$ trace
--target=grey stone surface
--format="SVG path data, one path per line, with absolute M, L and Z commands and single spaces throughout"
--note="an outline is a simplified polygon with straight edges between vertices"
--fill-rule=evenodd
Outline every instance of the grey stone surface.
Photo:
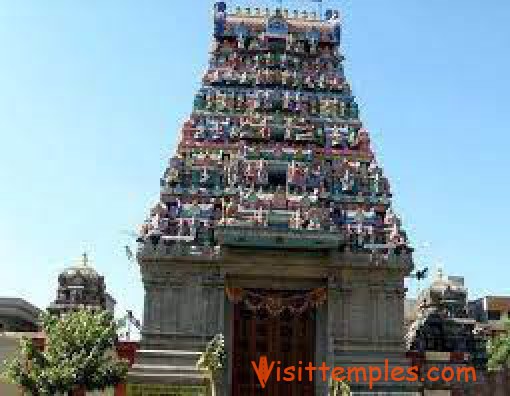
M 142 336 L 142 350 L 130 375 L 132 379 L 169 383 L 201 383 L 206 377 L 194 367 L 200 352 L 214 335 L 220 332 L 225 334 L 227 351 L 231 334 L 231 304 L 225 297 L 225 285 L 244 287 L 257 287 L 277 290 L 322 287 L 328 287 L 328 301 L 317 309 L 315 354 L 317 363 L 324 361 L 330 365 L 384 365 L 384 359 L 389 359 L 392 365 L 406 365 L 403 331 L 405 287 L 404 278 L 412 268 L 410 255 L 392 256 L 386 259 L 369 255 L 346 253 L 309 254 L 275 251 L 224 250 L 217 258 L 207 260 L 161 254 L 157 247 L 151 251 L 143 251 L 138 256 L 146 292 L 144 320 Z M 326 387 L 321 381 L 316 381 L 316 395 L 324 394 Z M 390 391 L 397 384 L 381 383 L 378 388 L 385 392 Z M 231 382 L 230 369 L 226 370 L 226 389 Z M 398 391 L 405 391 L 405 384 L 398 384 Z M 360 385 L 361 390 L 366 389 L 366 385 Z

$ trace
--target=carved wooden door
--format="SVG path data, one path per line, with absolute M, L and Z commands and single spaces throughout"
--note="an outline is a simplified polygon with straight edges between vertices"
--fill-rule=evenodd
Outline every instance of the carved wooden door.
M 309 381 L 307 372 L 303 369 L 302 381 L 297 380 L 298 367 L 304 367 L 310 362 L 314 363 L 315 331 L 315 311 L 311 308 L 301 314 L 292 314 L 287 309 L 278 315 L 271 315 L 265 310 L 252 311 L 242 301 L 234 305 L 233 347 L 232 396 L 314 396 L 314 386 L 313 381 Z M 263 388 L 252 365 L 252 361 L 259 365 L 261 356 L 266 356 L 270 367 L 271 362 L 275 362 L 265 388 Z M 284 381 L 284 368 L 295 365 L 295 380 L 288 382 Z M 277 378 L 278 367 L 280 367 L 280 382 Z

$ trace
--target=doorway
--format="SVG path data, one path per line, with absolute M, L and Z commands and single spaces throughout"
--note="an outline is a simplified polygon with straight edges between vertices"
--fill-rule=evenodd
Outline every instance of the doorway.
M 254 309 L 245 301 L 240 301 L 234 304 L 233 321 L 232 396 L 314 396 L 314 381 L 309 381 L 308 374 L 304 369 L 301 381 L 296 380 L 291 382 L 277 381 L 277 367 L 281 367 L 281 375 L 283 379 L 283 369 L 290 366 L 303 367 L 310 362 L 314 362 L 315 354 L 315 328 L 316 314 L 315 309 L 310 307 L 303 312 L 292 312 L 288 308 L 276 314 L 265 309 Z M 265 387 L 263 389 L 251 362 L 254 361 L 258 365 L 261 356 L 266 356 L 269 366 L 274 360 L 275 364 Z M 274 298 L 284 298 L 296 295 L 297 291 L 266 291 L 258 289 L 257 294 L 269 293 Z

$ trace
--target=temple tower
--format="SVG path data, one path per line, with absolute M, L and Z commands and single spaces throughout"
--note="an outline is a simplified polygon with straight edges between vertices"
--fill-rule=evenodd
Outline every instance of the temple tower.
M 100 310 L 108 310 L 113 314 L 116 302 L 111 295 L 107 292 L 104 278 L 90 265 L 88 255 L 84 253 L 79 262 L 68 267 L 59 274 L 58 281 L 58 286 L 55 300 L 48 307 L 49 312 L 60 315 L 64 313 L 81 309 Z
M 484 334 L 476 320 L 468 314 L 468 291 L 464 284 L 464 278 L 457 276 L 445 276 L 440 269 L 433 282 L 418 295 L 413 311 L 412 319 L 407 330 L 406 340 L 410 356 L 419 357 L 421 356 L 427 367 L 438 366 L 447 362 L 452 367 L 474 367 L 477 371 L 477 381 L 456 381 L 437 383 L 430 381 L 424 381 L 425 389 L 438 389 L 455 391 L 459 394 L 481 394 L 477 387 L 480 383 L 484 383 L 484 376 L 487 365 L 486 339 Z
M 249 361 L 264 355 L 289 365 L 299 360 L 334 365 L 378 365 L 388 358 L 391 364 L 404 365 L 404 278 L 413 270 L 412 253 L 398 216 L 392 211 L 390 186 L 371 149 L 369 136 L 360 119 L 358 106 L 344 73 L 341 48 L 341 23 L 338 11 L 327 10 L 324 19 L 313 13 L 239 8 L 230 13 L 221 1 L 214 6 L 214 33 L 210 60 L 189 118 L 183 125 L 177 150 L 161 179 L 161 197 L 140 230 L 138 258 L 145 289 L 142 347 L 130 378 L 141 389 L 152 386 L 203 385 L 206 377 L 193 366 L 205 345 L 217 332 L 225 335 L 228 360 L 223 395 L 262 395 Z M 265 395 L 326 395 L 327 383 L 316 381 L 299 385 L 269 382 Z M 404 384 L 378 383 L 374 392 L 408 391 Z M 352 389 L 366 390 L 365 384 L 352 384 Z

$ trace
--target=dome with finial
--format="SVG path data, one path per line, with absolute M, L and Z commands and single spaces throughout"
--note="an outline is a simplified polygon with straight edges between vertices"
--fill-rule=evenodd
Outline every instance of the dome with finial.
M 447 287 L 449 283 L 447 278 L 444 275 L 442 267 L 438 267 L 436 273 L 432 282 L 430 286 L 433 289 L 442 289 Z
M 72 265 L 61 272 L 58 278 L 58 287 L 56 300 L 50 305 L 49 310 L 59 314 L 63 312 L 86 308 L 87 309 L 105 309 L 112 310 L 115 302 L 111 296 L 106 291 L 106 287 L 104 279 L 95 269 L 90 266 L 89 259 L 87 253 L 83 253 L 79 262 Z
M 449 291 L 453 291 L 457 292 L 462 293 L 466 291 L 464 284 L 464 280 L 462 277 L 454 276 L 445 276 L 442 267 L 438 267 L 435 278 L 431 284 L 430 287 L 431 290 L 442 292 Z
M 75 279 L 79 281 L 79 279 L 97 279 L 102 278 L 95 269 L 91 267 L 89 263 L 89 259 L 87 253 L 83 253 L 79 262 L 72 265 L 63 270 L 60 275 L 59 278 L 70 280 Z

